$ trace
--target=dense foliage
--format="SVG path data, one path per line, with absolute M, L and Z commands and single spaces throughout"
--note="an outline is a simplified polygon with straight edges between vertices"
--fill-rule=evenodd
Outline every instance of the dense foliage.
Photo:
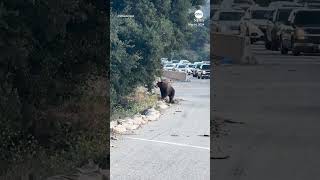
M 108 66 L 106 62 L 108 40 L 105 4 L 94 1 L 90 2 L 85 0 L 27 0 L 23 1 L 17 0 L 3 0 L 0 4 L 0 122 L 0 142 L 0 169 L 4 169 L 16 161 L 23 162 L 28 156 L 32 157 L 40 149 L 45 149 L 46 154 L 55 153 L 61 151 L 69 151 L 79 146 L 77 138 L 81 136 L 97 136 L 90 128 L 102 127 L 101 125 L 106 123 L 106 111 L 100 113 L 101 117 L 80 116 L 80 112 L 85 113 L 86 108 L 90 105 L 97 105 L 106 107 L 107 97 L 103 95 L 104 100 L 94 101 L 94 96 L 89 103 L 87 97 L 91 95 L 87 87 L 97 87 L 97 82 L 103 82 L 100 88 L 106 88 Z M 94 129 L 98 132 L 103 129 Z

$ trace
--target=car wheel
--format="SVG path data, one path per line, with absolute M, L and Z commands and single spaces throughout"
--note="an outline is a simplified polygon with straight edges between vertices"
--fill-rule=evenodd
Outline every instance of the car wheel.
M 294 56 L 299 56 L 300 55 L 300 51 L 296 50 L 293 49 L 292 52 Z
M 277 51 L 278 50 L 276 42 L 272 41 L 271 44 L 271 50 L 273 51 Z
M 250 34 L 249 29 L 246 29 L 246 36 L 248 36 L 249 38 Z
M 284 48 L 281 48 L 281 54 L 286 55 L 288 54 L 288 49 Z
M 267 50 L 271 50 L 271 44 L 267 39 L 265 42 L 265 47 Z
M 200 79 L 200 76 L 198 76 L 198 79 Z
M 255 42 L 255 40 L 251 38 L 250 41 L 251 44 L 254 44 Z
M 281 54 L 286 55 L 288 54 L 288 49 L 284 47 L 283 48 L 282 42 L 280 42 L 280 46 Z

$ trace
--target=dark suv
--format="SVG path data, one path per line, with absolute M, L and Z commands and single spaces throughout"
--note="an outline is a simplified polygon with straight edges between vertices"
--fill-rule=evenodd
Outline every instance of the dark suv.
M 305 7 L 319 9 L 320 7 L 320 1 L 318 0 L 297 0 L 296 2 L 300 4 L 303 4 Z
M 199 69 L 198 68 L 197 75 L 198 79 L 210 78 L 210 64 L 202 64 Z
M 294 55 L 298 55 L 301 53 L 319 53 L 320 51 L 320 9 L 302 9 L 298 10 L 294 10 L 290 15 L 289 20 L 290 25 L 284 32 L 281 37 L 281 41 L 280 46 L 282 54 L 287 54 L 291 50 Z
M 285 26 L 289 25 L 288 23 L 288 19 L 290 14 L 293 10 L 297 8 L 298 7 L 283 7 L 276 9 L 276 10 L 271 18 L 270 16 L 267 26 L 265 36 L 265 45 L 266 49 L 271 50 L 278 50 L 280 47 L 280 35 Z

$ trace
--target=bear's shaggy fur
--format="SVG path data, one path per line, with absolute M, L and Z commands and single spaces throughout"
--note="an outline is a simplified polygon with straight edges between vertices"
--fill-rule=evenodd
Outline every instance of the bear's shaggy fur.
M 169 102 L 171 103 L 175 102 L 173 100 L 175 93 L 175 89 L 167 82 L 159 81 L 161 82 L 157 82 L 157 85 L 160 89 L 161 95 L 161 99 L 165 99 L 168 95 L 169 97 Z

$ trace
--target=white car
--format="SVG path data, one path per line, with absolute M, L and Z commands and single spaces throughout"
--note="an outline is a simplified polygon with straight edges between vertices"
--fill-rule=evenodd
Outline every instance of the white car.
M 177 60 L 171 60 L 171 63 L 176 64 L 177 64 L 181 61 Z
M 320 9 L 320 0 L 296 0 L 295 2 L 300 4 L 308 8 L 316 9 Z
M 246 15 L 242 18 L 241 25 L 241 30 L 242 34 L 243 34 L 250 37 L 251 43 L 257 42 L 265 39 L 265 35 L 269 19 L 273 14 L 275 10 L 273 8 L 257 7 L 252 7 L 247 10 Z
M 193 77 L 197 77 L 198 71 L 203 63 L 201 62 L 197 62 L 195 65 L 195 67 L 193 73 Z
M 201 61 L 201 63 L 206 64 L 210 64 L 210 61 Z
M 217 11 L 213 17 L 213 22 L 212 26 L 213 28 L 213 32 L 221 32 L 231 34 L 239 34 L 241 33 L 240 28 L 240 22 L 242 18 L 245 14 L 245 11 L 241 10 L 225 9 L 223 10 L 221 10 Z
M 175 68 L 174 69 L 175 71 L 182 72 L 186 72 L 187 68 L 187 65 L 185 64 L 177 64 Z
M 190 75 L 192 74 L 195 68 L 195 65 L 193 64 L 188 64 L 186 70 L 187 74 Z
M 173 70 L 175 67 L 175 65 L 173 64 L 165 64 L 163 68 L 165 70 L 169 71 L 173 71 Z
M 162 58 L 160 59 L 161 61 L 162 66 L 163 65 L 169 62 L 168 59 L 169 58 Z
M 250 20 L 253 24 L 257 26 L 258 26 L 265 34 L 267 26 L 270 16 L 271 18 L 272 16 L 275 11 L 275 9 L 273 8 L 258 7 L 255 7 L 248 9 L 248 12 L 251 18 L 251 20 Z
M 191 63 L 187 60 L 181 60 L 180 59 L 179 64 L 188 64 Z

